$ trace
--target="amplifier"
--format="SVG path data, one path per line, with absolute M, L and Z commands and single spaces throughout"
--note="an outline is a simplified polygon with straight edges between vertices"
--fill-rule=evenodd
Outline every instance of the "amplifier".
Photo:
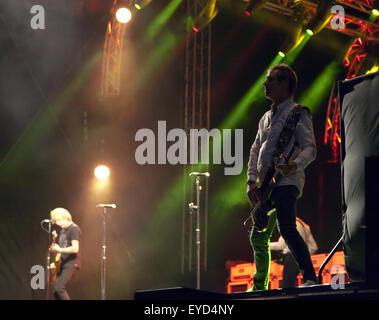
M 239 264 L 231 267 L 230 270 L 230 281 L 243 281 L 247 280 L 248 281 L 253 279 L 253 277 L 255 270 L 255 264 L 253 263 L 246 263 L 244 264 Z

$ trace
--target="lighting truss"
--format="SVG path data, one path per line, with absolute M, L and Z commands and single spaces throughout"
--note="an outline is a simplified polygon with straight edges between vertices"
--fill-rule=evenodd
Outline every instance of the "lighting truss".
M 111 10 L 111 17 L 107 25 L 103 53 L 103 54 L 101 85 L 101 98 L 109 98 L 119 96 L 120 92 L 121 65 L 124 37 L 126 26 L 118 21 L 115 16 L 115 11 L 117 8 L 118 1 L 114 0 L 113 6 Z

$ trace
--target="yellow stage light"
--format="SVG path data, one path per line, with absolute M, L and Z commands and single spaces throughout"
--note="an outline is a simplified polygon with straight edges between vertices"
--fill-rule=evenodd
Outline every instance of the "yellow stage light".
M 109 177 L 110 173 L 110 171 L 108 167 L 104 165 L 100 165 L 96 167 L 94 171 L 95 177 L 100 180 L 105 180 Z
M 131 11 L 128 8 L 122 7 L 116 11 L 116 16 L 117 20 L 121 23 L 126 23 L 130 21 L 132 17 Z

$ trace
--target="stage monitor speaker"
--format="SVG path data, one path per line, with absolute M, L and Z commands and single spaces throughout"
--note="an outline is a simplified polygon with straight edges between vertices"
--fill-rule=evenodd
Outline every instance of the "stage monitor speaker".
M 341 172 L 343 241 L 346 269 L 349 276 L 353 281 L 363 281 L 370 285 L 378 286 L 379 248 L 379 193 L 378 188 L 379 172 L 379 73 L 378 72 L 338 82 L 341 129 Z

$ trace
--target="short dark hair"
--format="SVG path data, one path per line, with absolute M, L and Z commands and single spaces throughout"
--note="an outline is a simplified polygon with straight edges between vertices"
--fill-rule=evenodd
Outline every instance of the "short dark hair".
M 291 95 L 294 95 L 296 91 L 297 86 L 298 78 L 295 72 L 291 67 L 286 64 L 282 63 L 274 66 L 269 69 L 269 73 L 271 71 L 277 70 L 278 71 L 278 75 L 277 80 L 281 81 L 288 80 L 288 90 Z

